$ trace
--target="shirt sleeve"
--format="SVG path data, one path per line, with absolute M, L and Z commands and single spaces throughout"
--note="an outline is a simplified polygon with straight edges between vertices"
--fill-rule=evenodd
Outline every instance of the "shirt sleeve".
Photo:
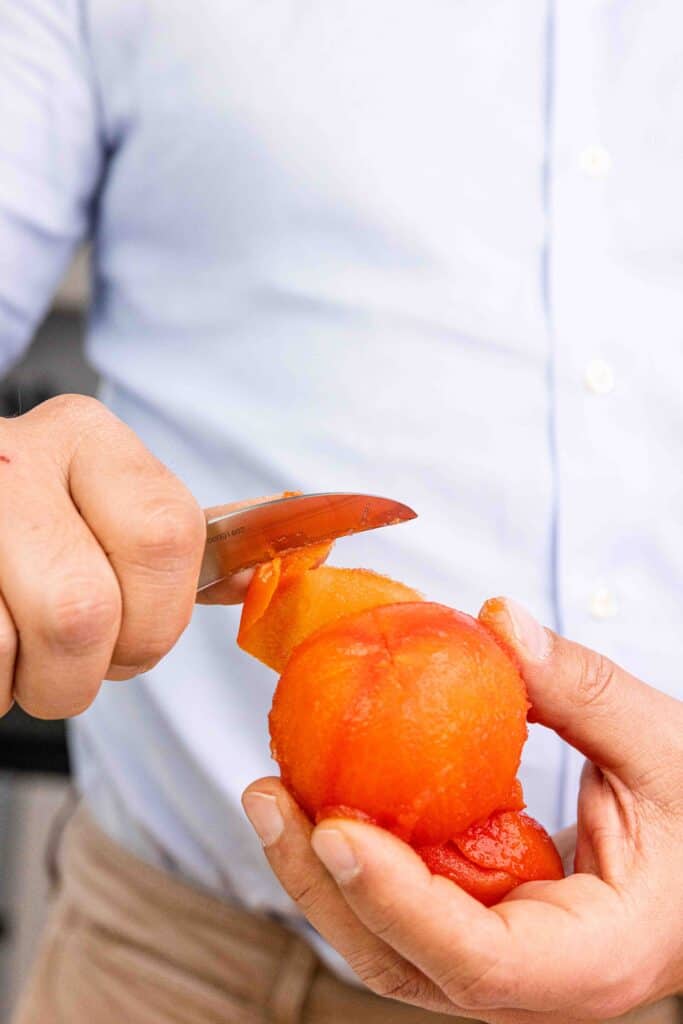
M 25 348 L 48 305 L 79 240 L 87 234 L 89 213 L 102 168 L 102 148 L 99 137 L 96 100 L 90 77 L 81 0 L 1 0 L 0 5 L 0 376 Z

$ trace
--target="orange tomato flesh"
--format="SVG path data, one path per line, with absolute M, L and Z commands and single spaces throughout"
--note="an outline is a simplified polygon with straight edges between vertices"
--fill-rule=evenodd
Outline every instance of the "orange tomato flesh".
M 486 906 L 491 906 L 499 902 L 514 888 L 520 884 L 519 880 L 505 870 L 494 870 L 482 868 L 464 857 L 453 842 L 441 845 L 418 848 L 417 851 L 431 872 L 445 877 L 454 882 Z
M 444 875 L 457 883 L 486 905 L 497 902 L 513 889 L 524 882 L 561 879 L 564 875 L 561 859 L 551 839 L 539 823 L 525 813 L 505 811 L 494 814 L 484 822 L 473 826 L 444 845 L 418 848 L 417 851 L 433 873 Z
M 270 720 L 273 755 L 280 765 L 283 781 L 312 818 L 321 806 L 341 804 L 356 808 L 412 843 L 441 843 L 509 801 L 526 733 L 526 694 L 517 670 L 483 627 L 470 617 L 435 603 L 386 604 L 331 622 L 296 647 L 286 665 L 275 694 Z
M 260 567 L 255 573 L 247 593 L 237 639 L 239 646 L 278 672 L 282 672 L 294 649 L 312 633 L 338 619 L 383 604 L 422 600 L 415 590 L 368 570 L 350 570 L 321 565 L 332 545 L 322 545 L 288 555 Z
M 239 646 L 281 673 L 269 719 L 272 751 L 284 783 L 313 821 L 336 814 L 368 821 L 388 829 L 415 847 L 433 872 L 446 875 L 486 904 L 497 901 L 523 880 L 562 877 L 558 854 L 543 828 L 523 813 L 523 793 L 516 775 L 526 734 L 527 694 L 515 661 L 483 623 L 453 609 L 423 600 L 414 589 L 365 569 L 343 569 L 323 565 L 332 545 L 319 545 L 274 560 L 256 570 L 245 601 L 238 637 Z

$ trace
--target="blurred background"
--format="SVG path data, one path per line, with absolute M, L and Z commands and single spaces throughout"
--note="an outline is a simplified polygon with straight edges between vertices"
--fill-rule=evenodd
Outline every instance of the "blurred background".
M 46 911 L 49 883 L 51 836 L 58 830 L 60 811 L 68 806 L 70 796 L 68 756 L 63 723 L 31 720 L 16 707 L 0 721 L 0 1024 L 6 1023 L 33 955 Z M 18 415 L 54 395 L 65 392 L 95 394 L 98 379 L 84 361 L 82 349 L 84 319 L 88 301 L 87 252 L 78 255 L 27 355 L 0 383 L 0 416 Z

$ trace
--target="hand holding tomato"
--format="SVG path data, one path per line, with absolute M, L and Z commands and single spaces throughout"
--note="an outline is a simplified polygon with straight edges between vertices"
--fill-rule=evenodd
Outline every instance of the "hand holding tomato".
M 546 631 L 513 602 L 497 600 L 486 603 L 479 618 L 515 654 L 537 720 L 556 731 L 587 757 L 579 800 L 574 874 L 562 880 L 526 882 L 488 910 L 447 878 L 431 873 L 417 854 L 392 833 L 361 821 L 334 819 L 320 822 L 315 829 L 277 779 L 261 780 L 247 789 L 244 806 L 263 841 L 271 867 L 313 925 L 338 950 L 373 991 L 437 1011 L 497 1022 L 604 1019 L 683 990 L 683 889 L 681 853 L 683 846 L 683 705 L 647 686 L 601 656 Z

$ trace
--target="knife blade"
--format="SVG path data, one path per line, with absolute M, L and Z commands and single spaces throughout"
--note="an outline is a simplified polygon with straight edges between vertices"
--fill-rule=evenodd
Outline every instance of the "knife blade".
M 403 503 L 383 497 L 353 493 L 332 492 L 280 498 L 231 512 L 208 520 L 206 545 L 197 588 L 198 592 L 238 572 L 295 549 L 329 541 L 360 532 L 400 523 L 416 518 L 416 513 Z

